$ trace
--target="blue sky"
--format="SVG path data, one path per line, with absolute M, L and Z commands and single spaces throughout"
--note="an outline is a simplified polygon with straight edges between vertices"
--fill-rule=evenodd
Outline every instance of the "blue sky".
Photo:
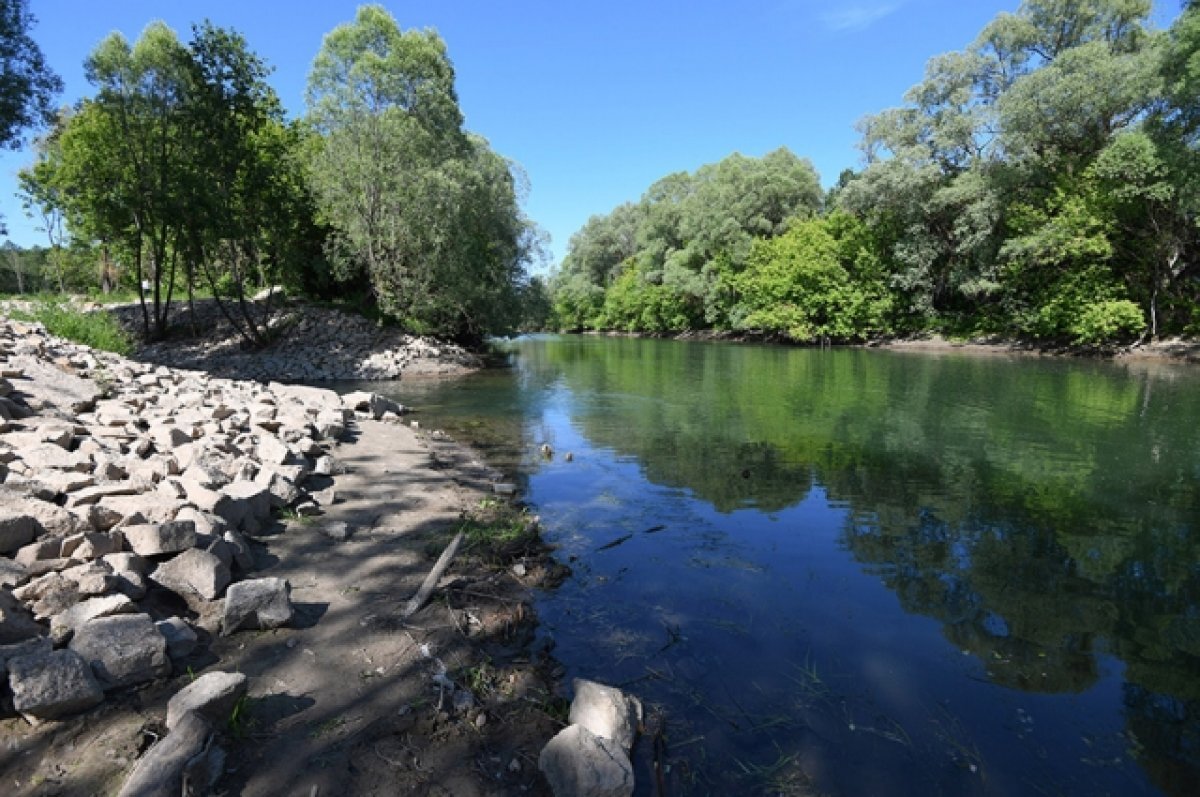
M 384 3 L 403 28 L 435 27 L 446 41 L 456 69 L 460 102 L 470 129 L 487 137 L 497 151 L 521 164 L 530 181 L 526 212 L 550 233 L 554 263 L 564 255 L 570 235 L 592 215 L 639 197 L 653 181 L 673 171 L 692 170 L 736 151 L 756 157 L 782 145 L 812 160 L 826 186 L 845 168 L 861 166 L 854 123 L 863 116 L 900 103 L 904 91 L 921 79 L 926 61 L 934 55 L 966 46 L 992 17 L 1019 7 L 1019 0 L 766 0 L 737 4 L 707 0 L 611 0 L 589 3 L 566 0 L 394 0 Z M 32 31 L 52 67 L 65 79 L 64 104 L 92 93 L 83 75 L 83 59 L 104 36 L 116 29 L 133 40 L 151 20 L 164 19 L 186 42 L 191 23 L 205 19 L 240 30 L 254 50 L 276 69 L 271 80 L 290 115 L 302 114 L 306 74 L 326 32 L 352 18 L 359 3 L 334 0 L 30 0 L 39 24 Z M 33 159 L 28 151 L 0 154 L 0 209 L 12 241 L 25 246 L 45 241 L 16 199 L 16 171 Z M 1178 12 L 1179 0 L 1155 0 L 1157 26 L 1166 27 Z

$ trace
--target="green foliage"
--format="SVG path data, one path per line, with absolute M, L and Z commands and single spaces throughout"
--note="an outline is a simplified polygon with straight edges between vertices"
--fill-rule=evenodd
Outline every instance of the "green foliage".
M 777 332 L 799 342 L 860 340 L 888 331 L 887 318 L 890 308 L 890 296 L 872 272 L 873 260 L 858 238 L 862 226 L 850 217 L 839 214 L 828 220 L 801 221 L 779 238 L 758 241 L 752 250 L 747 269 L 734 280 L 739 298 L 740 327 Z
M 57 297 L 40 300 L 30 313 L 13 313 L 13 315 L 42 323 L 51 334 L 100 350 L 126 355 L 132 351 L 132 339 L 111 314 L 101 311 L 86 312 L 61 302 Z
M 736 153 L 717 163 L 705 165 L 692 174 L 676 172 L 654 183 L 638 203 L 621 205 L 607 216 L 594 216 L 571 239 L 568 253 L 551 286 L 558 325 L 566 329 L 609 328 L 657 333 L 709 327 L 732 329 L 735 297 L 732 278 L 744 269 L 756 238 L 780 235 L 793 218 L 815 216 L 822 198 L 817 175 L 811 164 L 782 147 L 756 160 Z
M 1141 335 L 1147 326 L 1141 307 L 1126 299 L 1093 302 L 1083 306 L 1071 330 L 1074 334 L 1073 342 L 1084 345 L 1097 346 L 1121 340 L 1129 341 Z
M 311 139 L 310 183 L 321 218 L 332 230 L 327 248 L 337 276 L 346 281 L 365 277 L 381 310 L 407 325 L 468 340 L 479 340 L 485 333 L 512 330 L 520 320 L 520 289 L 524 281 L 524 265 L 534 254 L 538 243 L 532 226 L 519 210 L 521 191 L 512 164 L 494 153 L 484 139 L 464 132 L 454 84 L 454 72 L 443 41 L 434 31 L 402 31 L 383 6 L 361 6 L 354 21 L 340 26 L 326 36 L 308 79 L 309 122 L 318 135 Z
M 28 33 L 35 21 L 28 9 L 27 0 L 0 0 L 0 146 L 14 148 L 19 146 L 21 130 L 53 118 L 53 96 L 63 89 L 61 80 L 46 64 L 42 53 Z

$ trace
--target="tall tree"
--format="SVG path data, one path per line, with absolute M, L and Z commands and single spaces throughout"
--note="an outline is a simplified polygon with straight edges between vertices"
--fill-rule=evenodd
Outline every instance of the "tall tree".
M 530 227 L 518 210 L 518 196 L 509 164 L 463 130 L 452 68 L 443 40 L 433 31 L 402 31 L 384 7 L 361 6 L 353 22 L 342 25 L 327 35 L 310 72 L 308 90 L 309 120 L 317 132 L 310 180 L 322 217 L 332 230 L 330 252 L 341 278 L 365 277 L 375 300 L 384 312 L 417 329 L 475 338 L 484 331 L 509 325 L 506 306 L 523 276 L 523 264 L 530 254 Z
M 28 10 L 27 0 L 0 0 L 0 146 L 14 148 L 19 146 L 21 131 L 25 128 L 52 120 L 54 115 L 53 97 L 62 89 L 61 79 L 46 65 L 42 51 L 28 34 L 36 19 Z
M 29 30 L 36 20 L 28 10 L 26 0 L 0 0 L 0 147 L 17 148 L 21 142 L 21 131 L 36 124 L 52 122 L 54 117 L 53 98 L 62 88 L 62 81 L 46 64 L 41 50 L 29 35 Z M 0 235 L 5 231 L 2 215 L 0 217 Z

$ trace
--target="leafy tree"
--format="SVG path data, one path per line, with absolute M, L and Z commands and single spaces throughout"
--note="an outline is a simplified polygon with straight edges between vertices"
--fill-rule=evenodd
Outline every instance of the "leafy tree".
M 341 280 L 365 277 L 381 310 L 418 330 L 447 333 L 476 340 L 486 331 L 508 328 L 516 321 L 516 300 L 525 262 L 537 243 L 531 227 L 518 208 L 518 187 L 509 164 L 490 150 L 485 140 L 465 133 L 454 87 L 454 71 L 441 38 L 433 31 L 402 31 L 382 6 L 361 6 L 354 20 L 327 34 L 308 79 L 309 120 L 316 132 L 310 179 L 321 217 L 331 227 L 330 254 Z
M 891 299 L 875 268 L 876 260 L 869 248 L 864 246 L 862 223 L 844 214 L 837 214 L 827 219 L 804 220 L 796 224 L 785 234 L 773 239 L 760 239 L 754 244 L 747 269 L 734 280 L 740 296 L 741 327 L 776 332 L 799 342 L 860 340 L 886 331 Z
M 41 50 L 28 34 L 35 21 L 25 0 L 0 0 L 0 146 L 15 148 L 20 145 L 20 134 L 23 129 L 44 122 L 52 121 L 54 116 L 53 98 L 62 88 L 62 81 L 46 64 Z

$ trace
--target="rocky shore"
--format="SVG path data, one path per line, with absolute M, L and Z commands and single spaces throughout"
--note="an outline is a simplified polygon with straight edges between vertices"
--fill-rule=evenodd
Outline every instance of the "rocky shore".
M 204 364 L 216 372 L 312 379 L 381 376 L 447 357 L 421 355 L 430 344 L 397 336 L 393 348 L 367 349 L 366 331 L 333 326 L 320 309 L 295 309 L 291 329 L 313 347 L 269 355 L 219 351 L 184 358 L 179 348 L 147 349 L 131 360 L 55 339 L 38 326 L 0 319 L 0 688 L 0 791 L 6 794 L 149 794 L 166 782 L 173 793 L 339 794 L 389 791 L 466 794 L 547 793 L 537 766 L 538 750 L 561 726 L 557 705 L 531 654 L 530 588 L 561 577 L 537 537 L 536 520 L 495 504 L 496 474 L 442 436 L 421 434 L 399 420 L 405 409 L 369 392 L 342 396 L 319 388 L 237 379 L 157 364 L 154 354 L 175 363 Z M 411 618 L 399 611 L 454 531 L 475 531 L 429 605 Z M 508 530 L 494 539 L 492 521 Z
M 202 371 L 214 376 L 238 379 L 315 382 L 343 380 L 360 381 L 387 380 L 405 376 L 461 373 L 481 367 L 480 357 L 459 346 L 430 338 L 411 335 L 358 315 L 347 314 L 329 307 L 277 299 L 269 321 L 273 339 L 266 349 L 246 350 L 238 333 L 221 312 L 214 299 L 197 300 L 193 309 L 178 301 L 173 307 L 171 321 L 174 332 L 167 340 L 141 345 L 135 355 L 140 361 Z M 141 305 L 131 304 L 107 307 L 124 327 L 135 334 L 141 331 Z

